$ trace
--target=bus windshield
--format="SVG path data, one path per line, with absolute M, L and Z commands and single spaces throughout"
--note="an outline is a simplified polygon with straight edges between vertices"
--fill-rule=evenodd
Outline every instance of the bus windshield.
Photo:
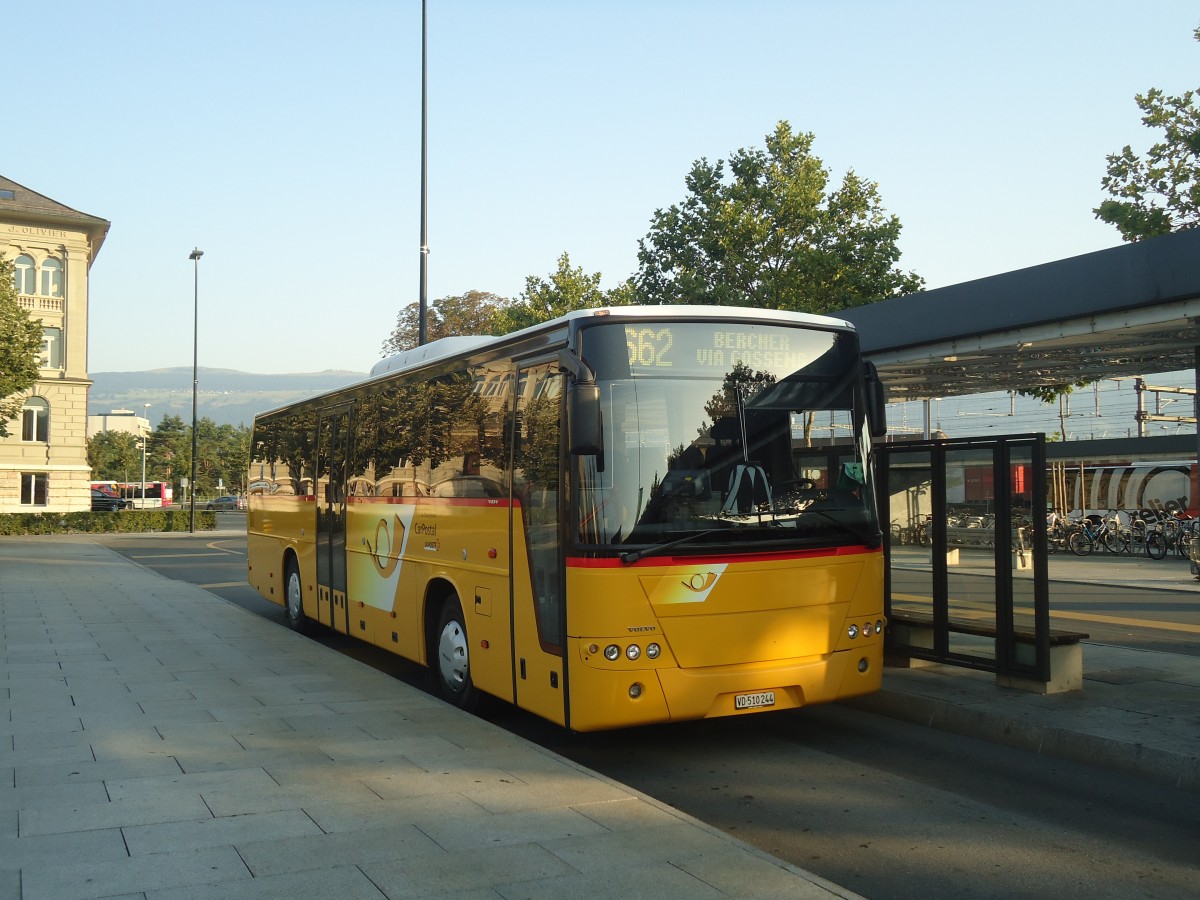
M 880 540 L 872 485 L 869 438 L 863 410 L 862 370 L 855 336 L 851 332 L 753 323 L 606 323 L 581 335 L 582 355 L 596 372 L 601 395 L 605 441 L 603 457 L 580 457 L 575 480 L 575 519 L 579 543 L 618 552 L 628 562 L 652 553 L 772 550 L 856 544 L 876 547 Z

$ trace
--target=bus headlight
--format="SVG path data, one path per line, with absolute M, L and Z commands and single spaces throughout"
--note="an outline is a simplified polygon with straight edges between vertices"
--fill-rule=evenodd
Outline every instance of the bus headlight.
M 614 644 L 609 644 L 604 651 L 604 657 L 610 661 L 616 661 L 620 656 L 620 648 Z
M 636 644 L 630 644 L 626 650 L 626 655 L 628 659 L 632 661 L 637 659 L 640 657 L 641 653 L 640 647 Z
M 859 634 L 859 629 L 857 624 L 851 624 L 848 629 L 848 634 L 850 639 L 856 639 Z
M 660 655 L 661 649 L 658 643 L 649 643 L 646 649 L 646 654 L 649 659 L 657 659 Z

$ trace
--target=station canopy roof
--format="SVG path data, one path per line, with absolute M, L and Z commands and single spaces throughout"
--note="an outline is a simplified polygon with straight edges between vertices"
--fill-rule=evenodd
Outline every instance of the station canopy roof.
M 891 401 L 915 400 L 1037 387 L 1194 369 L 1200 344 L 1200 229 L 1194 229 L 913 295 L 844 310 L 840 314 L 858 327 L 865 356 L 877 365 Z

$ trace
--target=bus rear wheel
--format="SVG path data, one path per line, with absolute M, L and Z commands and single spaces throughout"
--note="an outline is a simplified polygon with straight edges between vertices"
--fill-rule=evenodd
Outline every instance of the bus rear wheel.
M 288 559 L 285 570 L 285 609 L 288 626 L 293 630 L 299 633 L 305 633 L 308 628 L 309 621 L 303 610 L 303 593 L 302 582 L 295 559 Z
M 435 679 L 439 695 L 448 702 L 467 711 L 473 711 L 478 707 L 480 696 L 471 679 L 468 639 L 461 604 L 457 595 L 451 594 L 443 601 L 436 637 Z

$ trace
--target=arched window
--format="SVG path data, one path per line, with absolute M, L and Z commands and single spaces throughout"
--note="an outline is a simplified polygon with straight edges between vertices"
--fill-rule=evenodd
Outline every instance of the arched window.
M 26 399 L 22 412 L 22 441 L 49 443 L 49 404 L 44 398 L 35 396 Z
M 33 259 L 27 255 L 23 254 L 17 256 L 14 261 L 14 283 L 18 294 L 33 295 L 35 291 L 36 277 L 36 270 Z
M 63 267 L 61 261 L 53 257 L 48 257 L 41 265 L 41 296 L 61 298 L 63 294 Z

